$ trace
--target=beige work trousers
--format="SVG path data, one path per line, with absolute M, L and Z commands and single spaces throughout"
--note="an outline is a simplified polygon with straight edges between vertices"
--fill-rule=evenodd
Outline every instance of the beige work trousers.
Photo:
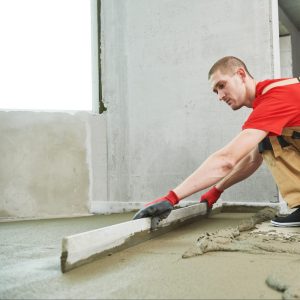
M 300 127 L 289 127 L 283 129 L 282 135 L 284 138 L 290 145 L 286 147 L 282 148 L 279 143 L 276 136 L 269 136 L 270 140 L 273 150 L 265 150 L 262 154 L 263 158 L 269 169 L 274 179 L 283 198 L 287 203 L 289 208 L 293 208 L 300 205 L 300 139 L 294 139 L 291 137 L 294 131 L 300 132 Z

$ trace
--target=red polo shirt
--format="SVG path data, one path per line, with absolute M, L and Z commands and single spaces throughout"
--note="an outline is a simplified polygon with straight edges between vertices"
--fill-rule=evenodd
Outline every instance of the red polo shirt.
M 288 78 L 284 78 L 280 79 L 266 80 L 256 84 L 256 93 L 253 105 L 253 110 L 241 129 L 249 129 L 249 128 L 267 131 L 272 135 L 281 135 L 282 131 L 284 127 L 291 127 L 300 126 L 300 83 L 297 83 L 283 86 L 275 87 L 271 89 L 262 95 L 263 89 L 268 85 L 274 82 L 286 79 Z

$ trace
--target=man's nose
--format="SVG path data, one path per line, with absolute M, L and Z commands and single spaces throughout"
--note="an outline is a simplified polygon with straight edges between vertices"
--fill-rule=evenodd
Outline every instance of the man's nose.
M 219 99 L 220 101 L 224 100 L 225 94 L 223 91 L 219 91 L 218 94 Z

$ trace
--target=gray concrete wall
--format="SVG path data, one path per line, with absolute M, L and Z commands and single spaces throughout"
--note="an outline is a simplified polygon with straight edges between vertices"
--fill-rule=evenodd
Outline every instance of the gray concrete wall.
M 293 71 L 293 76 L 300 76 L 300 57 L 299 52 L 300 54 L 300 32 L 290 20 L 283 10 L 279 7 L 279 18 L 282 23 L 288 30 L 291 36 L 292 53 Z
M 292 77 L 293 75 L 293 71 L 292 52 L 291 37 L 289 34 L 288 36 L 284 36 L 280 37 L 280 55 L 281 77 Z
M 220 148 L 237 134 L 250 111 L 244 110 L 233 112 L 219 102 L 210 90 L 207 78 L 207 73 L 211 65 L 219 58 L 226 55 L 236 55 L 244 60 L 257 80 L 274 77 L 274 45 L 272 37 L 272 1 L 266 0 L 243 1 L 237 0 L 184 1 L 178 0 L 102 0 L 102 40 L 103 86 L 104 100 L 107 107 L 108 135 L 108 185 L 109 201 L 149 201 L 164 194 L 178 184 L 214 151 Z M 277 189 L 264 165 L 252 178 L 234 187 L 224 194 L 224 200 L 237 201 L 277 201 Z M 196 200 L 199 195 L 195 195 L 190 198 Z
M 0 218 L 40 218 L 81 215 L 88 214 L 95 201 L 106 200 L 106 146 L 105 121 L 103 117 L 83 112 L 73 113 L 68 113 L 12 111 L 0 111 L 0 130 L 1 134 L 0 153 Z
M 132 203 L 149 201 L 164 194 L 177 185 L 206 159 L 208 155 L 220 148 L 237 134 L 250 111 L 245 109 L 235 112 L 222 105 L 212 93 L 207 78 L 208 69 L 219 58 L 226 55 L 236 55 L 244 60 L 257 80 L 274 77 L 274 47 L 271 4 L 276 1 L 262 0 L 245 1 L 235 0 L 186 1 L 178 0 L 102 0 L 101 22 L 102 47 L 101 52 L 103 98 L 108 111 L 101 115 L 80 112 L 74 113 L 0 111 L 0 128 L 1 134 L 0 157 L 0 217 L 51 217 L 77 215 L 93 212 L 110 212 L 113 208 L 119 210 L 133 208 Z M 231 201 L 277 201 L 277 189 L 267 169 L 263 166 L 253 177 L 225 192 L 222 200 Z M 197 200 L 200 193 L 187 200 Z

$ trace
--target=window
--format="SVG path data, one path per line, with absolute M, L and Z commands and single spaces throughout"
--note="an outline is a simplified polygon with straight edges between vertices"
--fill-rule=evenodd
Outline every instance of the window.
M 0 36 L 1 40 L 0 55 L 0 109 L 60 110 L 92 110 L 91 32 L 91 16 L 90 1 L 86 0 L 0 0 Z

